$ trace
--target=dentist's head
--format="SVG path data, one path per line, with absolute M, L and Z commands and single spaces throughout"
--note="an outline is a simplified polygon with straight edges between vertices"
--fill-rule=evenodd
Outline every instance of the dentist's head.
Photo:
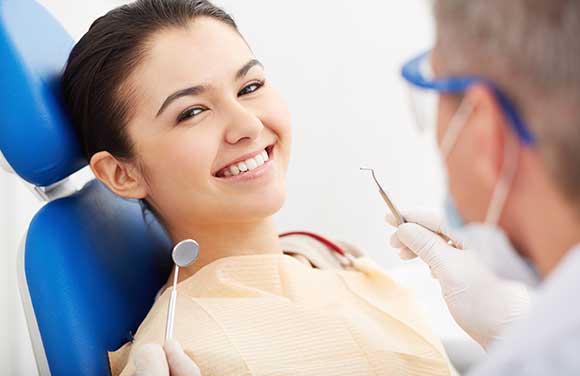
M 437 25 L 437 39 L 431 58 L 434 76 L 438 79 L 478 77 L 459 92 L 441 92 L 437 122 L 437 137 L 446 165 L 450 192 L 458 215 L 466 222 L 485 222 L 500 225 L 520 252 L 531 259 L 542 274 L 549 273 L 569 249 L 580 241 L 580 43 L 580 3 L 576 1 L 554 0 L 474 0 L 470 1 L 436 0 L 434 6 Z
M 290 152 L 290 116 L 285 103 L 268 82 L 264 69 L 238 31 L 233 19 L 222 10 L 203 0 L 140 0 L 134 3 L 117 8 L 95 21 L 72 51 L 62 81 L 64 97 L 93 172 L 114 192 L 122 197 L 144 199 L 161 218 L 175 240 L 192 235 L 188 233 L 192 227 L 258 221 L 270 216 L 282 206 L 285 195 L 284 183 Z

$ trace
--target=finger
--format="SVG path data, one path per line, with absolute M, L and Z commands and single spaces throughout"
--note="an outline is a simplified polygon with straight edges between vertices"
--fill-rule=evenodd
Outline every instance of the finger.
M 164 346 L 167 359 L 171 372 L 171 376 L 201 376 L 201 372 L 199 368 L 195 363 L 183 350 L 180 344 L 173 339 L 169 339 Z
M 390 244 L 392 248 L 399 249 L 407 247 L 399 240 L 399 239 L 395 231 L 395 233 L 392 234 L 390 238 Z
M 433 211 L 423 210 L 409 210 L 411 211 L 404 212 L 403 215 L 406 221 L 410 223 L 416 223 L 421 225 L 429 229 L 434 232 L 443 233 L 448 234 L 448 230 L 444 222 L 437 213 Z
M 397 233 L 393 233 L 390 238 L 390 243 L 391 247 L 396 249 L 399 251 L 398 254 L 400 259 L 405 261 L 414 259 L 418 256 L 415 254 L 404 245 L 398 238 L 396 234 Z
M 446 252 L 444 252 L 445 248 L 449 247 L 440 236 L 420 225 L 412 223 L 407 223 L 400 226 L 396 233 L 397 236 L 402 243 L 431 267 L 436 267 L 444 256 Z
M 133 361 L 136 369 L 135 374 L 137 376 L 169 376 L 169 370 L 165 354 L 162 347 L 157 344 L 144 344 L 136 347 L 133 353 Z
M 405 247 L 401 249 L 399 255 L 400 259 L 407 261 L 410 260 L 417 258 L 417 255 L 408 248 L 406 247 Z
M 388 224 L 394 227 L 398 227 L 400 225 L 398 220 L 397 219 L 393 214 L 389 212 L 386 216 L 385 219 Z
M 436 275 L 434 273 L 432 269 L 430 267 L 430 274 L 433 279 L 438 279 Z

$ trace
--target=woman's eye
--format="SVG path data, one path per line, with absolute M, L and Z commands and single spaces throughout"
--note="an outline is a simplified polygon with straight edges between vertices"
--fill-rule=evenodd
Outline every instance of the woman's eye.
M 194 107 L 189 109 L 188 109 L 183 112 L 179 115 L 177 119 L 178 123 L 192 118 L 200 114 L 206 110 L 205 108 L 199 107 Z
M 253 82 L 244 87 L 238 94 L 238 96 L 241 96 L 249 94 L 254 92 L 261 88 L 264 84 L 264 82 Z

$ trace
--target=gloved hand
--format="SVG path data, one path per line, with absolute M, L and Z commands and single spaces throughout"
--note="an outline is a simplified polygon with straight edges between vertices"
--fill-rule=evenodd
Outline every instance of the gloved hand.
M 445 301 L 454 319 L 470 336 L 487 349 L 493 341 L 500 339 L 510 325 L 526 316 L 529 308 L 529 292 L 524 284 L 500 278 L 487 269 L 471 250 L 460 250 L 449 245 L 436 233 L 450 234 L 438 217 L 426 212 L 402 213 L 408 222 L 399 226 L 391 239 L 391 245 L 401 250 L 400 257 L 406 259 L 418 257 L 429 266 L 434 277 L 439 281 Z M 396 226 L 394 217 L 388 216 L 386 221 Z
M 177 341 L 170 339 L 163 347 L 158 344 L 149 344 L 139 345 L 134 352 L 133 359 L 136 369 L 135 376 L 201 376 L 201 372 L 195 363 L 185 353 Z

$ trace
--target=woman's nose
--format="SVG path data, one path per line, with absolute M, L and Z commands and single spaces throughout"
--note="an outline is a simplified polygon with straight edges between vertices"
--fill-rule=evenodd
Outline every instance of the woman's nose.
M 226 127 L 225 138 L 228 143 L 235 144 L 244 139 L 253 140 L 257 138 L 263 129 L 264 127 L 258 116 L 249 109 L 239 103 L 231 105 L 228 118 L 228 123 Z

